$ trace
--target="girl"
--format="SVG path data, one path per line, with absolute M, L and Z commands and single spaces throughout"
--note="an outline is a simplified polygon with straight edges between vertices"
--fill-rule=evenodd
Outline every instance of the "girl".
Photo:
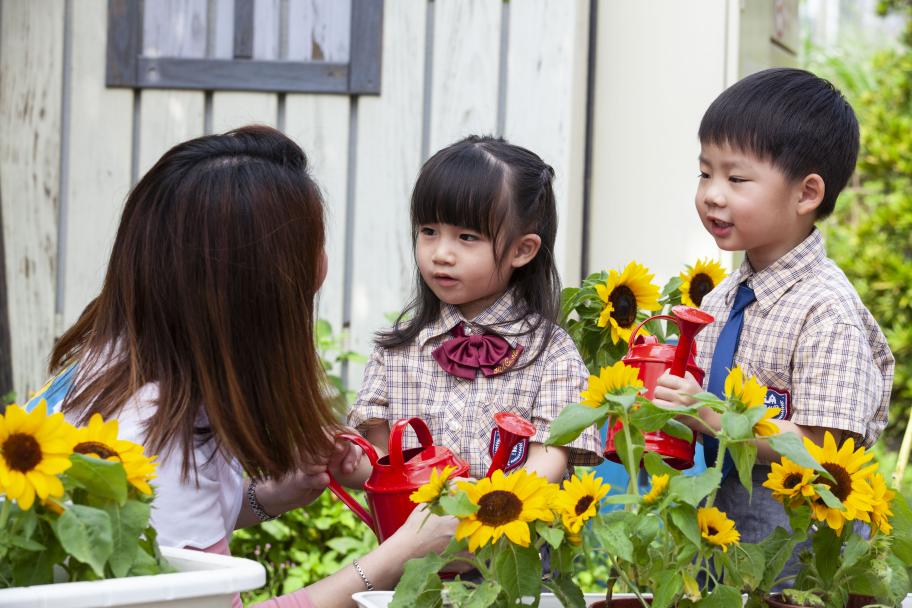
M 311 502 L 328 485 L 327 465 L 351 472 L 361 453 L 330 440 L 339 425 L 325 394 L 326 382 L 314 345 L 313 321 L 315 296 L 326 274 L 322 198 L 309 173 L 302 149 L 278 131 L 265 127 L 247 127 L 221 135 L 206 136 L 173 147 L 141 180 L 127 198 L 102 291 L 58 343 L 51 357 L 51 371 L 60 374 L 44 396 L 66 393 L 57 406 L 74 422 L 85 423 L 94 412 L 119 421 L 121 438 L 143 444 L 160 458 L 152 522 L 163 544 L 227 553 L 227 542 L 234 528 L 250 525 Z M 405 560 L 444 547 L 456 526 L 449 519 L 433 518 L 430 527 L 418 529 L 423 513 L 366 558 L 277 604 L 288 606 L 347 606 L 352 593 L 368 587 L 395 585 Z
M 559 309 L 560 285 L 553 257 L 557 220 L 551 168 L 532 152 L 498 138 L 471 136 L 438 152 L 424 164 L 411 197 L 411 222 L 417 269 L 415 298 L 390 330 L 379 333 L 349 420 L 382 452 L 386 449 L 391 420 L 416 416 L 426 420 L 436 443 L 444 445 L 470 463 L 472 477 L 484 477 L 491 461 L 495 442 L 493 413 L 512 410 L 532 422 L 536 428 L 527 453 L 520 444 L 511 454 L 508 470 L 522 465 L 554 481 L 562 480 L 571 464 L 592 465 L 601 461 L 598 433 L 593 426 L 567 447 L 544 447 L 551 422 L 566 404 L 578 402 L 589 374 L 570 337 L 555 324 Z M 367 473 L 363 467 L 346 481 L 357 486 Z

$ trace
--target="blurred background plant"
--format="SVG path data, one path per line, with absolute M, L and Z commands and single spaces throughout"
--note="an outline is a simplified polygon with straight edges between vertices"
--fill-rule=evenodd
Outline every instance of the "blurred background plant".
M 880 0 L 877 10 L 881 16 L 905 16 L 905 29 L 899 44 L 872 46 L 870 40 L 861 40 L 856 32 L 846 32 L 836 46 L 820 46 L 806 40 L 803 64 L 806 68 L 830 80 L 841 89 L 855 109 L 861 128 L 861 146 L 856 173 L 840 199 L 833 217 L 822 223 L 827 239 L 829 254 L 845 272 L 884 331 L 896 360 L 896 371 L 888 427 L 874 449 L 884 466 L 892 470 L 900 463 L 901 488 L 912 487 L 912 470 L 903 469 L 912 448 L 912 428 L 909 424 L 912 407 L 912 75 L 912 0 Z

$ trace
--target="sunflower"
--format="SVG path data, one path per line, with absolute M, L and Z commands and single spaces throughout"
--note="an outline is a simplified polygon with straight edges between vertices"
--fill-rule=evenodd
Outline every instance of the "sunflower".
M 638 377 L 638 369 L 626 365 L 623 361 L 619 361 L 610 367 L 601 368 L 599 376 L 590 375 L 587 391 L 581 392 L 582 404 L 592 407 L 598 407 L 602 405 L 606 394 L 618 394 L 624 392 L 629 388 L 643 388 L 643 383 Z
M 572 534 L 578 534 L 586 520 L 596 516 L 598 503 L 610 490 L 611 485 L 602 483 L 602 478 L 595 478 L 595 471 L 591 471 L 580 477 L 575 475 L 563 484 L 563 489 L 558 493 L 555 503 L 567 531 Z
M 738 543 L 740 539 L 740 533 L 734 528 L 734 521 L 728 518 L 726 514 L 715 507 L 700 507 L 697 512 L 697 518 L 702 537 L 709 543 L 713 545 L 721 546 L 724 552 L 727 552 L 729 545 Z
M 889 534 L 892 530 L 892 526 L 889 522 L 889 517 L 893 515 L 891 508 L 891 501 L 895 496 L 896 492 L 888 488 L 884 479 L 880 473 L 875 473 L 870 477 L 869 484 L 872 490 L 874 499 L 873 508 L 870 514 L 871 524 L 872 531 L 879 531 L 885 534 Z
M 688 306 L 699 308 L 704 297 L 718 285 L 727 275 L 726 271 L 717 261 L 708 259 L 698 259 L 693 267 L 688 266 L 686 272 L 679 275 L 682 282 L 680 288 L 682 303 Z
M 812 506 L 815 518 L 819 521 L 825 521 L 834 531 L 839 532 L 846 521 L 857 519 L 870 523 L 869 514 L 874 508 L 873 490 L 866 480 L 877 468 L 876 464 L 862 468 L 874 455 L 865 453 L 865 447 L 854 450 L 854 439 L 848 438 L 838 450 L 833 436 L 828 430 L 825 434 L 823 447 L 818 446 L 805 437 L 804 442 L 806 448 L 822 467 L 829 472 L 835 482 L 821 477 L 815 482 L 825 484 L 829 489 L 845 506 L 842 510 L 829 507 L 820 499 L 814 500 Z
M 767 387 L 760 385 L 753 375 L 745 381 L 743 372 L 739 366 L 735 366 L 729 373 L 725 380 L 724 387 L 725 393 L 729 399 L 739 401 L 748 408 L 756 407 L 765 404 L 765 399 L 767 392 Z
M 773 497 L 779 501 L 790 505 L 799 503 L 802 498 L 814 499 L 817 495 L 813 485 L 816 475 L 815 470 L 803 467 L 783 456 L 780 463 L 773 462 L 767 480 L 761 485 L 771 490 Z
M 100 414 L 96 413 L 91 417 L 87 426 L 76 429 L 73 452 L 123 464 L 128 482 L 145 494 L 151 495 L 152 490 L 148 483 L 154 476 L 157 465 L 154 461 L 156 457 L 146 457 L 142 446 L 129 441 L 118 439 L 118 421 L 114 418 L 105 423 Z
M 780 412 L 782 408 L 776 407 L 766 407 L 761 405 L 755 407 L 763 407 L 765 411 L 762 418 L 753 426 L 754 436 L 765 437 L 777 435 L 781 432 L 779 426 L 770 420 L 774 419 Z
M 653 311 L 661 309 L 658 301 L 660 294 L 659 288 L 651 282 L 653 276 L 645 266 L 633 261 L 620 273 L 612 269 L 605 283 L 596 285 L 595 288 L 599 297 L 605 305 L 597 322 L 598 327 L 607 327 L 610 323 L 612 342 L 616 343 L 620 340 L 627 341 L 636 322 L 639 309 Z
M 458 488 L 466 493 L 472 503 L 478 506 L 478 511 L 461 519 L 455 533 L 456 540 L 469 539 L 469 550 L 473 551 L 488 544 L 496 542 L 504 535 L 513 543 L 527 548 L 530 543 L 529 523 L 538 520 L 550 522 L 555 518 L 551 508 L 559 488 L 536 474 L 520 468 L 508 476 L 497 470 L 490 478 L 484 478 L 474 482 L 458 482 Z
M 651 488 L 649 492 L 642 497 L 643 503 L 648 505 L 657 502 L 662 497 L 669 483 L 670 478 L 668 474 L 661 474 L 659 475 L 652 475 L 651 480 Z
M 439 497 L 446 487 L 447 480 L 452 472 L 456 470 L 456 466 L 448 465 L 441 471 L 435 467 L 432 471 L 429 480 L 417 490 L 413 492 L 410 496 L 411 501 L 418 504 L 434 502 Z
M 31 413 L 14 404 L 7 407 L 4 415 L 0 415 L 0 485 L 8 499 L 17 501 L 19 507 L 24 510 L 30 509 L 37 495 L 41 500 L 63 496 L 64 489 L 58 475 L 72 466 L 69 457 L 72 452 L 74 428 L 65 421 L 62 412 L 47 416 L 46 403 L 43 399 Z

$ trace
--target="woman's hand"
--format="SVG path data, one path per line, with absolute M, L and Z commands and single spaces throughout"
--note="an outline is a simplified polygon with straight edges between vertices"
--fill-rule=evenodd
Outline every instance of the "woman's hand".
M 387 540 L 397 543 L 402 542 L 408 549 L 403 557 L 407 559 L 422 557 L 432 552 L 440 553 L 447 547 L 455 532 L 458 522 L 457 518 L 450 516 L 439 516 L 428 513 L 424 505 L 420 505 L 415 508 L 401 527 Z

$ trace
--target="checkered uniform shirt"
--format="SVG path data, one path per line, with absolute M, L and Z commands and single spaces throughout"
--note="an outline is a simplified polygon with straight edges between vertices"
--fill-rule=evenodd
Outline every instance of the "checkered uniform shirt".
M 720 283 L 702 302 L 701 307 L 717 319 L 698 336 L 698 366 L 710 371 L 715 345 L 730 313 L 738 285 L 746 279 L 757 300 L 746 308 L 742 330 L 734 360 L 748 375 L 755 375 L 760 383 L 790 394 L 790 420 L 797 424 L 838 429 L 852 434 L 866 446 L 873 444 L 886 426 L 895 361 L 881 330 L 842 271 L 826 256 L 822 236 L 815 228 L 810 236 L 766 269 L 755 273 L 746 258 L 737 271 Z
M 493 414 L 499 411 L 513 411 L 531 422 L 537 430 L 529 442 L 543 443 L 548 438 L 550 424 L 566 405 L 580 402 L 580 392 L 586 388 L 589 374 L 571 338 L 560 327 L 555 327 L 549 344 L 531 365 L 523 367 L 541 348 L 546 330 L 544 323 L 531 332 L 530 318 L 521 316 L 509 291 L 469 323 L 463 318 L 457 307 L 441 303 L 441 313 L 436 321 L 423 328 L 414 342 L 393 348 L 376 347 L 370 357 L 357 399 L 348 417 L 349 423 L 363 432 L 372 418 L 391 422 L 404 418 L 419 416 L 427 423 L 436 444 L 445 446 L 469 463 L 471 476 L 483 477 L 491 463 L 489 444 L 494 427 Z M 488 378 L 479 372 L 473 381 L 446 373 L 432 356 L 432 351 L 450 337 L 449 332 L 461 322 L 465 322 L 467 333 L 479 333 L 485 328 L 504 337 L 511 345 L 522 344 L 524 350 L 512 370 Z M 571 465 L 595 465 L 601 461 L 601 448 L 598 430 L 593 425 L 567 446 Z

